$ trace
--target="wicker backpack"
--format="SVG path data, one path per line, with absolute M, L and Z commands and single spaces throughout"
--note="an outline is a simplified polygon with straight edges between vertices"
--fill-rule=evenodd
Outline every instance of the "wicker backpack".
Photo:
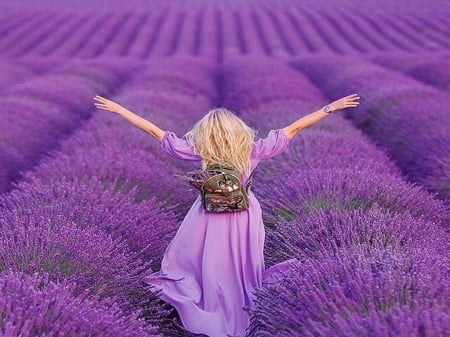
M 218 164 L 211 164 L 204 170 L 198 170 L 190 172 L 183 178 L 187 178 L 190 185 L 200 190 L 203 208 L 208 212 L 215 213 L 240 212 L 248 209 L 249 205 L 248 192 L 253 182 L 253 176 L 255 169 L 250 175 L 247 185 L 243 186 L 241 182 L 241 174 L 232 167 Z

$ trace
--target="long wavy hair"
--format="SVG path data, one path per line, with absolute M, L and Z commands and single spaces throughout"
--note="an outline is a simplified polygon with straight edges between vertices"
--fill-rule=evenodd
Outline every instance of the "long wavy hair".
M 250 154 L 252 150 L 252 144 L 255 138 L 257 132 L 251 128 L 241 119 L 232 112 L 224 108 L 216 108 L 211 110 L 201 119 L 183 136 L 188 142 L 194 146 L 196 153 L 202 157 L 202 170 L 206 169 L 207 165 L 213 164 L 230 165 L 241 173 L 250 170 Z

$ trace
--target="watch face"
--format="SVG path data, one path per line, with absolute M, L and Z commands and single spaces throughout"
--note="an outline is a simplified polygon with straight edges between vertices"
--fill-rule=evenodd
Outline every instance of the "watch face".
M 330 112 L 331 111 L 331 107 L 328 105 L 327 104 L 324 108 L 325 113 L 326 112 Z

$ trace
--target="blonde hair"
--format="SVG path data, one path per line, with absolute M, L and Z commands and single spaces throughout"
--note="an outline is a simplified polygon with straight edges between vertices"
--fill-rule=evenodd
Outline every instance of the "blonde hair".
M 211 110 L 188 131 L 184 136 L 189 143 L 194 145 L 195 152 L 202 157 L 202 169 L 205 170 L 208 164 L 214 164 L 231 165 L 241 173 L 250 170 L 250 154 L 252 150 L 252 144 L 257 132 L 251 128 L 241 119 L 232 112 L 224 108 L 216 108 Z

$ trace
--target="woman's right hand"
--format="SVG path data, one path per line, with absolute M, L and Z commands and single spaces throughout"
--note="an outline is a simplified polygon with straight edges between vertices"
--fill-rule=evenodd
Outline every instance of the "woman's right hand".
M 119 113 L 125 109 L 124 107 L 119 104 L 107 99 L 102 97 L 98 95 L 96 95 L 93 99 L 99 101 L 94 103 L 95 104 L 97 108 L 117 113 Z
M 351 107 L 355 107 L 359 105 L 360 102 L 356 101 L 356 100 L 360 98 L 357 94 L 353 94 L 341 98 L 335 101 L 330 104 L 332 111 L 343 109 Z

